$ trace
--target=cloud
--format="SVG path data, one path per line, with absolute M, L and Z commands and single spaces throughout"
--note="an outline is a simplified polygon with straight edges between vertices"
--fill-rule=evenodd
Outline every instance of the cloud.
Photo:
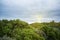
M 45 21 L 49 21 L 54 20 L 60 21 L 59 19 L 60 15 L 60 0 L 2 0 L 0 4 L 1 5 L 0 8 L 1 8 L 0 11 L 0 19 L 6 19 L 4 18 L 9 19 L 17 19 L 15 18 L 21 19 L 27 21 L 31 23 L 32 22 L 37 22 L 35 21 L 39 22 L 42 21 L 42 23 L 45 19 Z M 39 19 L 39 17 L 40 17 L 40 18 Z M 58 19 L 59 20 L 57 20 L 57 19 Z

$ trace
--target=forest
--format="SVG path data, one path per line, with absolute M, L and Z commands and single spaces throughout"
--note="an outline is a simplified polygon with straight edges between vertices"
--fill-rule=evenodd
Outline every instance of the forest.
M 19 19 L 11 20 L 4 19 L 0 20 L 0 40 L 60 40 L 60 22 L 55 22 L 54 20 L 50 22 L 46 22 L 38 23 L 39 22 L 32 23 L 30 24 L 26 22 Z

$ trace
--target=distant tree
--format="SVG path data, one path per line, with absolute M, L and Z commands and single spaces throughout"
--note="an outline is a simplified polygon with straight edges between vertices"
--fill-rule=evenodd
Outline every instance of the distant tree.
M 60 40 L 60 30 L 58 28 L 50 27 L 46 27 L 48 26 L 41 28 L 41 30 L 45 33 L 47 38 L 45 39 L 48 40 Z

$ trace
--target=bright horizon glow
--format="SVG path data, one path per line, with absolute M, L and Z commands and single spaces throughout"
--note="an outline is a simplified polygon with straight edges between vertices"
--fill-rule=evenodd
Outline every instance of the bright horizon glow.
M 43 16 L 37 15 L 32 16 L 35 18 L 35 22 L 41 22 L 42 17 Z

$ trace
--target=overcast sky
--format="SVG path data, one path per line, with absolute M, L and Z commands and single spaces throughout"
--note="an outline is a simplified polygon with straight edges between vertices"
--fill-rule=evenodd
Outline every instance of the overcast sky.
M 30 23 L 35 22 L 47 22 L 52 20 L 59 21 L 60 21 L 60 0 L 0 0 L 0 19 L 21 19 L 22 20 Z

